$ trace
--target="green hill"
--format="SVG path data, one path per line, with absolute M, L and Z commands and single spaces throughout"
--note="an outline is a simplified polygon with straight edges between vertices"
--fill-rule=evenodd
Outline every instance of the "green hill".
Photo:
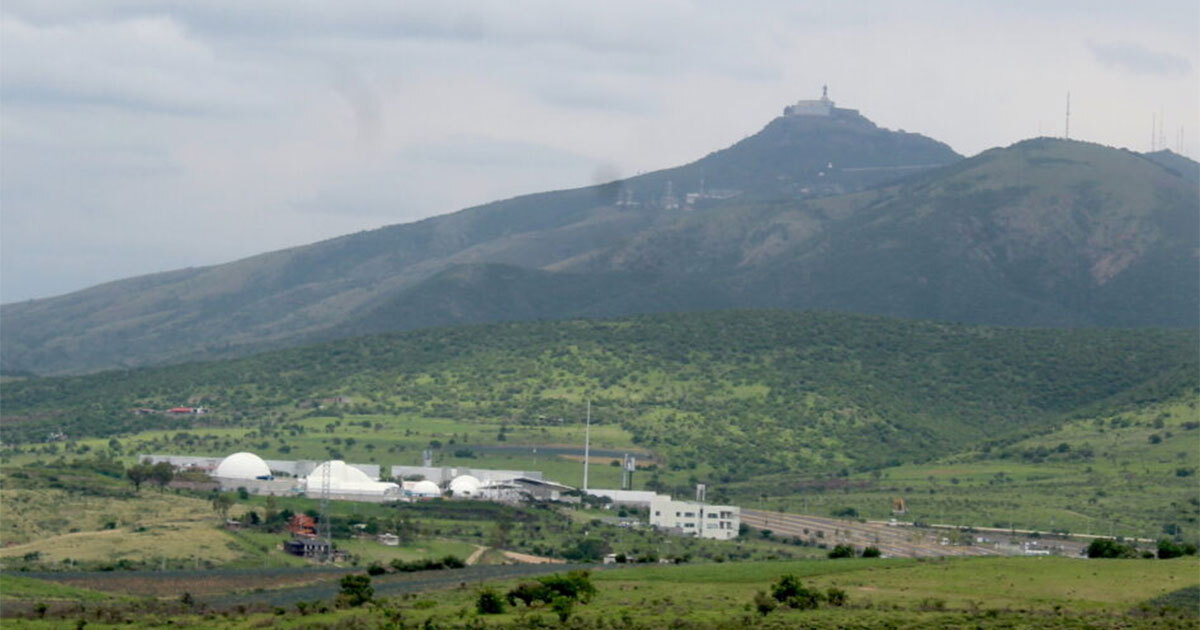
M 662 455 L 674 468 L 701 468 L 726 481 L 779 472 L 819 474 L 930 460 L 989 442 L 1000 444 L 1052 429 L 1085 410 L 1131 407 L 1196 391 L 1196 332 L 1179 330 L 1072 330 L 995 328 L 835 314 L 752 311 L 646 316 L 615 320 L 518 323 L 428 330 L 338 341 L 233 360 L 60 378 L 36 378 L 4 383 L 1 435 L 7 444 L 42 440 L 49 431 L 61 429 L 74 438 L 169 428 L 256 426 L 260 435 L 286 434 L 285 425 L 303 413 L 297 402 L 340 395 L 356 401 L 343 412 L 398 418 L 444 418 L 466 423 L 535 425 L 579 418 L 584 400 L 592 399 L 599 423 L 619 423 L 637 443 Z M 134 415 L 137 407 L 165 408 L 199 400 L 213 412 L 202 416 Z

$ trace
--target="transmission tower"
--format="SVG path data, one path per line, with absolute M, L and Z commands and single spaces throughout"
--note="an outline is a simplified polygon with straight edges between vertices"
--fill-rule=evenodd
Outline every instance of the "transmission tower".
M 331 487 L 331 475 L 332 461 L 326 461 L 322 466 L 321 476 L 320 515 L 318 534 L 318 539 L 324 543 L 323 562 L 332 562 L 333 556 L 329 511 L 328 507 Z

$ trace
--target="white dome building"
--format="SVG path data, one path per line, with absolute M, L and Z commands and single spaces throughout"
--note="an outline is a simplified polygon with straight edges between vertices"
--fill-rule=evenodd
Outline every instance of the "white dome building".
M 270 469 L 263 459 L 252 453 L 246 452 L 238 452 L 223 459 L 212 474 L 211 476 L 230 479 L 270 479 L 272 474 Z
M 471 475 L 462 475 L 452 479 L 449 485 L 449 490 L 453 493 L 453 497 L 472 497 L 478 495 L 481 484 L 480 480 Z
M 323 463 L 311 471 L 306 478 L 305 487 L 306 494 L 311 497 L 321 497 L 326 471 L 328 471 L 330 497 L 337 499 L 362 500 L 375 500 L 382 501 L 398 499 L 400 495 L 400 486 L 396 483 L 376 481 L 359 469 L 348 465 L 343 460 L 332 460 Z
M 441 490 L 436 483 L 428 480 L 423 480 L 414 482 L 405 482 L 405 491 L 412 496 L 422 498 L 433 498 L 441 496 Z

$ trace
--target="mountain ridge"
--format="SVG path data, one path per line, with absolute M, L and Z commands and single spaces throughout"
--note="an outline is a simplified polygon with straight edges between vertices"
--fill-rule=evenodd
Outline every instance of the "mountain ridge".
M 813 308 L 994 324 L 1076 326 L 1194 325 L 1187 309 L 1200 300 L 1187 288 L 1196 251 L 1189 222 L 1197 203 L 1194 188 L 1177 169 L 1137 154 L 1084 143 L 1037 139 L 963 160 L 945 145 L 921 136 L 883 130 L 850 109 L 832 117 L 779 117 L 737 144 L 685 165 L 597 186 L 520 196 L 429 219 L 347 235 L 220 265 L 118 281 L 56 298 L 0 306 L 6 324 L 0 331 L 4 370 L 61 373 L 228 356 L 342 336 L 460 322 L 471 323 L 533 317 L 608 316 L 693 308 Z

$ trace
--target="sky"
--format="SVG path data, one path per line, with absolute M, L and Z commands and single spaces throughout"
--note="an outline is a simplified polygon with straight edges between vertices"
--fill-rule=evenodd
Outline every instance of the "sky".
M 882 127 L 926 134 L 967 155 L 1039 135 L 1063 136 L 1068 91 L 1071 137 L 1146 152 L 1154 142 L 1195 159 L 1200 155 L 1200 4 L 1193 0 L 823 1 L 755 0 L 731 2 L 507 0 L 491 2 L 284 1 L 5 0 L 0 6 L 0 303 L 64 294 L 111 280 L 180 268 L 207 265 L 434 215 L 520 194 L 583 186 L 689 162 L 757 132 L 792 101 L 818 97 L 824 84 L 839 106 L 855 108 Z

